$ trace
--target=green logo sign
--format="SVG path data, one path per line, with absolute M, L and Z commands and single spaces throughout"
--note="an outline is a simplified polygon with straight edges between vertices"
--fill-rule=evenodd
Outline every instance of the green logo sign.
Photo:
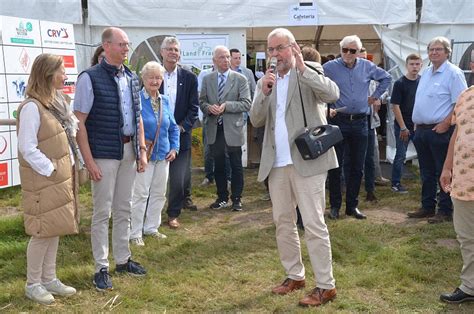
M 32 23 L 31 22 L 27 22 L 26 25 L 26 27 L 27 31 L 31 32 L 33 28 L 32 27 Z

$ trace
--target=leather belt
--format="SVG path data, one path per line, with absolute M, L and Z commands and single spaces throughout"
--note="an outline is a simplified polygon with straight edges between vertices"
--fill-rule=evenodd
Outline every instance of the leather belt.
M 417 124 L 416 126 L 417 128 L 426 129 L 432 129 L 438 124 Z
M 368 115 L 363 113 L 359 114 L 348 114 L 339 112 L 339 113 L 335 116 L 341 118 L 345 120 L 350 120 L 350 121 L 363 119 L 367 118 Z
M 125 144 L 130 142 L 131 140 L 131 136 L 122 136 L 122 143 Z

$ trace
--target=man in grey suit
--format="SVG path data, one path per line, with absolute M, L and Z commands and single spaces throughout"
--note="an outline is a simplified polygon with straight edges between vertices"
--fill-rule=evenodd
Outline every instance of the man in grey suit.
M 252 101 L 253 100 L 254 94 L 256 87 L 256 83 L 255 78 L 253 73 L 250 69 L 241 66 L 241 53 L 237 48 L 234 48 L 230 49 L 230 56 L 231 54 L 230 65 L 232 70 L 242 74 L 245 76 L 248 82 L 251 96 Z
M 251 104 L 249 88 L 246 78 L 242 75 L 230 69 L 230 51 L 224 46 L 215 46 L 213 53 L 213 62 L 216 70 L 203 78 L 199 100 L 201 109 L 204 115 L 207 115 L 206 124 L 206 135 L 215 161 L 215 179 L 217 190 L 217 198 L 210 208 L 217 209 L 228 207 L 229 194 L 225 170 L 225 157 L 227 152 L 230 161 L 232 174 L 231 185 L 231 191 L 232 209 L 236 211 L 242 210 L 241 197 L 244 183 L 242 161 L 242 151 L 241 147 L 244 143 L 244 129 L 245 121 L 242 113 L 250 109 Z
M 250 119 L 254 127 L 265 127 L 261 161 L 258 177 L 259 182 L 268 177 L 270 194 L 273 208 L 273 217 L 276 228 L 276 238 L 281 262 L 288 276 L 282 284 L 272 289 L 273 293 L 283 295 L 305 287 L 305 269 L 302 262 L 300 243 L 296 223 L 296 208 L 297 203 L 303 219 L 308 252 L 316 279 L 316 288 L 298 303 L 303 306 L 318 306 L 336 298 L 336 291 L 332 268 L 332 258 L 329 234 L 324 218 L 325 204 L 325 182 L 328 170 L 338 166 L 334 148 L 314 160 L 303 160 L 294 142 L 295 138 L 303 132 L 304 125 L 301 98 L 305 113 L 312 126 L 327 124 L 325 107 L 322 103 L 334 103 L 339 97 L 339 90 L 336 84 L 322 74 L 322 68 L 319 63 L 309 62 L 305 64 L 301 52 L 292 33 L 288 29 L 277 28 L 267 36 L 268 56 L 277 58 L 276 73 L 271 69 L 267 70 L 264 77 L 258 81 L 256 93 L 250 112 Z

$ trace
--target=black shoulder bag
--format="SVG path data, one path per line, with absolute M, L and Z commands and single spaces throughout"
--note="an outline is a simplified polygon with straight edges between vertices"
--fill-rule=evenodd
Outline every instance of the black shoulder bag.
M 304 123 L 304 132 L 295 139 L 295 143 L 301 155 L 304 160 L 312 160 L 317 158 L 328 151 L 332 147 L 344 139 L 338 126 L 326 124 L 314 127 L 308 127 L 305 112 L 298 73 L 296 74 L 303 115 Z M 317 72 L 322 75 L 318 70 Z

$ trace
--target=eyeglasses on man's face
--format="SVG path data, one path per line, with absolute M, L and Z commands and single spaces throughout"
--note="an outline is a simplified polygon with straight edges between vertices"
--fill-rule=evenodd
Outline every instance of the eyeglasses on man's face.
M 276 47 L 268 47 L 267 50 L 268 53 L 271 54 L 275 51 L 280 52 L 287 48 L 291 46 L 291 44 L 287 44 L 289 45 L 279 45 Z
M 357 49 L 346 48 L 342 48 L 341 50 L 343 53 L 347 53 L 350 52 L 350 54 L 355 54 L 357 53 Z
M 430 53 L 435 52 L 439 52 L 437 53 L 442 52 L 446 49 L 441 47 L 437 47 L 435 48 L 429 48 L 429 50 L 428 50 Z
M 132 44 L 131 42 L 120 42 L 116 43 L 116 42 L 109 41 L 109 43 L 118 45 L 121 49 L 122 47 L 122 49 L 126 47 L 129 48 L 133 45 Z

